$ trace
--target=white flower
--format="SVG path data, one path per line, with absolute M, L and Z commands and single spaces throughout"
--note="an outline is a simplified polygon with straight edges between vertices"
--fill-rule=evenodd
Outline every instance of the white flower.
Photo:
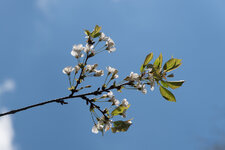
M 116 51 L 116 48 L 114 47 L 109 49 L 108 50 L 109 53 Z
M 152 73 L 148 72 L 148 77 L 147 77 L 150 82 L 151 87 L 151 91 L 153 91 L 154 90 L 155 80 Z
M 131 72 L 129 77 L 128 77 L 124 80 L 133 81 L 138 81 L 139 79 L 139 75 L 136 73 Z
M 116 46 L 115 45 L 114 41 L 109 37 L 107 41 L 106 42 L 106 46 L 109 48 Z
M 111 104 L 114 105 L 119 106 L 120 103 L 119 100 L 117 100 L 114 96 L 108 101 L 113 103 Z
M 96 134 L 100 131 L 103 133 L 104 130 L 105 132 L 109 130 L 112 126 L 112 120 L 106 119 L 105 116 L 100 117 L 102 118 L 98 118 L 98 123 L 93 126 L 92 129 L 92 133 L 95 133 Z
M 94 48 L 93 50 L 94 46 L 90 44 L 86 44 L 86 47 L 84 48 L 84 52 L 87 53 L 91 51 L 92 52 L 94 52 Z
M 124 99 L 122 100 L 122 104 L 124 107 L 128 107 L 129 103 L 127 100 L 128 99 Z
M 99 122 L 93 126 L 92 129 L 92 133 L 93 133 L 97 134 L 98 132 L 103 130 L 103 124 L 102 126 Z
M 142 89 L 142 93 L 145 94 L 147 93 L 147 89 Z
M 77 44 L 79 45 L 74 45 L 72 51 L 71 50 L 71 55 L 76 57 L 77 58 L 85 56 L 84 55 L 83 53 L 82 55 L 82 50 L 84 50 L 84 48 L 82 44 Z
M 70 75 L 70 73 L 75 69 L 73 68 L 74 67 L 68 66 L 64 68 L 63 71 L 64 74 Z
M 80 69 L 80 67 L 81 66 L 77 65 L 73 68 L 75 69 L 75 73 L 77 73 Z
M 141 87 L 140 91 L 141 90 L 143 94 L 146 94 L 147 92 L 147 90 L 144 83 L 143 85 L 142 83 Z
M 97 133 L 99 132 L 97 126 L 98 125 L 94 125 L 92 128 L 92 133 L 98 134 Z
M 108 70 L 108 75 L 112 73 L 112 77 L 110 78 L 114 79 L 119 77 L 119 76 L 118 74 L 117 76 L 118 70 L 109 66 L 105 68 Z
M 111 104 L 114 105 L 119 106 L 120 102 L 120 101 L 114 98 L 112 100 L 113 103 Z
M 151 86 L 150 90 L 153 91 L 154 91 L 154 86 Z
M 112 77 L 112 79 L 115 79 L 119 77 L 119 75 L 118 74 L 114 74 Z
M 104 75 L 104 71 L 102 70 L 94 70 L 95 73 L 94 76 L 103 76 Z
M 112 67 L 109 66 L 105 68 L 109 71 L 107 72 L 114 74 L 116 71 L 116 69 Z
M 127 121 L 128 124 L 132 124 L 132 121 L 130 120 Z
M 93 64 L 95 65 L 86 65 L 86 71 L 92 72 L 95 71 L 96 67 L 97 69 L 98 64 Z
M 105 123 L 105 127 L 104 125 L 105 132 L 109 130 L 112 126 L 112 123 L 111 122 L 113 121 L 109 120 Z
M 138 90 L 142 91 L 143 94 L 146 94 L 147 92 L 146 85 L 141 83 L 139 80 L 138 82 L 135 86 Z
M 102 98 L 110 98 L 114 97 L 113 92 L 111 91 L 106 94 L 103 94 Z
M 106 42 L 106 47 L 107 45 L 106 51 L 107 49 L 109 53 L 114 52 L 116 50 L 114 41 L 110 38 L 108 38 L 108 40 Z
M 108 37 L 102 32 L 101 33 L 99 40 L 99 41 L 103 41 L 101 40 L 106 41 L 110 38 Z
M 93 69 L 93 65 L 86 65 L 86 71 L 91 71 Z
M 107 93 L 107 97 L 112 98 L 114 96 L 112 91 L 111 91 Z

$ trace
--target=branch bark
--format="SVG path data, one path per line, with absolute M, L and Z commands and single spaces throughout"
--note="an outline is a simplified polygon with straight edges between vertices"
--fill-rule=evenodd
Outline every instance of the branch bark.
M 92 100 L 87 98 L 87 96 L 94 95 L 99 95 L 103 93 L 104 92 L 109 92 L 109 90 L 116 89 L 120 88 L 120 87 L 125 85 L 129 85 L 129 81 L 128 83 L 125 83 L 121 85 L 115 86 L 113 86 L 113 85 L 108 88 L 104 89 L 103 87 L 100 91 L 100 88 L 99 88 L 95 91 L 83 94 L 75 95 L 74 96 L 70 94 L 71 95 L 55 99 L 49 100 L 39 103 L 31 105 L 17 109 L 9 111 L 5 113 L 0 114 L 0 117 L 13 114 L 23 111 L 33 108 L 48 104 L 53 103 L 59 103 L 63 105 L 63 104 L 67 104 L 69 103 L 64 101 L 67 100 L 77 98 L 82 98 L 84 100 L 89 101 L 87 102 L 93 105 L 104 115 L 105 115 L 103 110 L 101 110 L 101 109 L 98 105 L 94 104 Z

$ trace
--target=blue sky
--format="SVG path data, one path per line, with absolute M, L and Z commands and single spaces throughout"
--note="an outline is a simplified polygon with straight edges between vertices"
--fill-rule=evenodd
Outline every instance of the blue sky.
M 69 150 L 76 149 L 105 149 L 112 150 L 120 148 L 133 150 L 140 149 L 147 150 L 152 149 L 159 150 L 172 149 L 177 150 L 204 149 L 220 139 L 220 135 L 223 131 L 225 113 L 224 109 L 225 105 L 224 96 L 225 91 L 223 77 L 225 72 L 223 59 L 225 55 L 225 0 L 219 0 L 137 0 L 97 0 L 93 1 L 81 0 L 19 0 L 0 0 L 0 46 L 1 50 L 0 61 L 0 86 L 5 88 L 9 80 L 12 86 L 7 90 L 0 89 L 0 108 L 10 110 L 49 99 L 65 96 L 69 93 L 67 89 L 68 84 L 66 76 L 61 72 L 65 66 L 74 65 L 75 61 L 70 54 L 73 44 L 85 43 L 83 29 L 91 29 L 97 24 L 102 26 L 102 30 L 114 40 L 116 44 L 117 52 L 110 54 L 102 53 L 89 63 L 98 63 L 102 69 L 110 65 L 119 69 L 120 80 L 132 71 L 138 72 L 141 64 L 148 53 L 153 52 L 156 59 L 161 51 L 166 61 L 172 56 L 183 59 L 183 65 L 174 72 L 177 80 L 183 79 L 187 81 L 182 87 L 174 92 L 178 102 L 174 103 L 166 101 L 161 97 L 157 88 L 152 92 L 148 91 L 146 95 L 133 91 L 126 91 L 118 95 L 118 99 L 127 98 L 131 104 L 128 114 L 129 118 L 134 118 L 133 123 L 128 132 L 115 134 L 109 133 L 104 137 L 91 133 L 92 123 L 88 108 L 83 101 L 78 99 L 65 106 L 54 104 L 22 112 L 7 118 L 4 125 L 0 126 L 11 133 L 4 137 L 8 139 L 8 143 L 3 150 L 30 150 L 51 149 L 58 150 L 65 149 Z M 90 83 L 96 83 L 91 80 Z

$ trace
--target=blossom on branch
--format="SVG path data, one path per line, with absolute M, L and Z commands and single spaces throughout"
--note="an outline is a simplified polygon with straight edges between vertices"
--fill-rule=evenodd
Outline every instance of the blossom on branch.
M 74 69 L 72 66 L 68 66 L 64 68 L 62 72 L 65 74 L 70 75 L 71 73 Z
M 71 55 L 77 58 L 83 57 L 84 55 L 85 54 L 82 54 L 82 50 L 83 52 L 84 48 L 82 44 L 77 44 L 79 45 L 74 45 L 72 51 L 71 50 Z
M 114 52 L 116 50 L 114 41 L 109 37 L 107 41 L 106 42 L 106 47 L 107 45 L 106 51 L 107 49 L 109 53 Z

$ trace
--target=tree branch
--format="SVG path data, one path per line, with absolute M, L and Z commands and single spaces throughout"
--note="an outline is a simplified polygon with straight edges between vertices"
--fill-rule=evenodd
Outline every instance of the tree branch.
M 104 92 L 109 92 L 109 90 L 116 89 L 120 88 L 120 87 L 125 85 L 129 85 L 129 81 L 128 83 L 125 83 L 121 85 L 115 86 L 113 86 L 113 85 L 108 88 L 104 89 L 103 87 L 100 91 L 100 88 L 99 88 L 95 91 L 88 93 L 76 95 L 74 96 L 70 94 L 71 95 L 59 98 L 46 101 L 32 105 L 31 105 L 21 108 L 9 111 L 9 112 L 4 113 L 0 114 L 0 117 L 8 115 L 14 114 L 18 112 L 24 111 L 32 108 L 44 105 L 51 103 L 59 103 L 63 105 L 64 104 L 69 104 L 63 100 L 66 100 L 76 98 L 82 98 L 82 99 L 87 101 L 94 106 L 104 115 L 105 115 L 103 110 L 101 110 L 99 106 L 95 104 L 89 99 L 88 100 L 87 96 L 94 95 L 99 95 L 103 93 Z

